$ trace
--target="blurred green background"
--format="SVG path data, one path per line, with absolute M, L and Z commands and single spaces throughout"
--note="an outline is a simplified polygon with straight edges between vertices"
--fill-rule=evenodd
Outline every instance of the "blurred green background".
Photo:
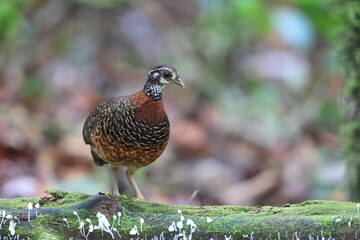
M 338 107 L 338 96 L 344 86 L 344 77 L 339 73 L 331 45 L 337 39 L 333 37 L 341 24 L 331 20 L 328 1 L 290 0 L 228 0 L 183 0 L 179 1 L 157 0 L 137 1 L 113 0 L 0 0 L 0 198 L 43 195 L 44 189 L 53 188 L 94 194 L 109 191 L 109 175 L 106 168 L 95 167 L 91 159 L 89 147 L 83 143 L 81 131 L 86 117 L 100 102 L 112 97 L 134 93 L 142 88 L 149 69 L 161 63 L 172 64 L 177 68 L 186 85 L 185 89 L 169 87 L 165 89 L 164 100 L 171 124 L 171 138 L 167 150 L 155 163 L 139 171 L 137 176 L 140 187 L 148 200 L 176 204 L 243 204 L 247 205 L 264 204 L 279 205 L 311 199 L 329 199 L 344 200 L 347 196 L 344 186 L 346 178 L 346 167 L 341 155 L 338 133 L 340 122 Z M 120 189 L 130 196 L 134 194 L 128 188 L 123 169 L 119 172 Z

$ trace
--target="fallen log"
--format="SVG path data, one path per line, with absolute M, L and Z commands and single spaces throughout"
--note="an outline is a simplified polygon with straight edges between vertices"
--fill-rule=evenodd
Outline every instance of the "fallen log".
M 350 202 L 324 201 L 306 201 L 300 204 L 286 205 L 282 207 L 260 206 L 255 207 L 243 206 L 187 206 L 177 205 L 173 206 L 152 202 L 142 202 L 130 200 L 123 196 L 91 195 L 53 190 L 47 192 L 50 196 L 42 198 L 30 198 L 0 199 L 0 239 L 142 239 L 298 239 L 360 239 L 360 223 L 359 204 Z

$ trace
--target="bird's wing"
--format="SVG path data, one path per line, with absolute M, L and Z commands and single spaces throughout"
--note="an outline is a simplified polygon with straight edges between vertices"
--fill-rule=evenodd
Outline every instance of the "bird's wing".
M 83 132 L 82 130 L 84 142 L 89 145 L 91 142 L 90 136 L 93 131 L 100 123 L 101 125 L 102 120 L 108 118 L 112 118 L 115 113 L 116 113 L 121 116 L 122 112 L 126 112 L 129 107 L 128 100 L 132 95 L 128 95 L 130 96 L 126 96 L 114 98 L 109 100 L 102 103 L 96 108 L 93 111 L 88 117 L 85 122 L 83 128 Z
M 83 132 L 83 137 L 84 141 L 86 144 L 90 144 L 91 142 L 90 138 L 90 134 L 97 124 L 97 120 L 101 115 L 101 108 L 106 107 L 104 106 L 108 103 L 106 102 L 104 102 L 99 105 L 99 106 L 95 108 L 87 118 L 84 124 L 82 134 Z

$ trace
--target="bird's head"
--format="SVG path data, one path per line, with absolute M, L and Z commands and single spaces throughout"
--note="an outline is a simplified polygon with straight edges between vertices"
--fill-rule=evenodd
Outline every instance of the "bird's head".
M 145 84 L 144 89 L 145 93 L 149 96 L 153 97 L 154 100 L 160 100 L 162 97 L 162 90 L 164 86 L 171 84 L 175 84 L 180 86 L 184 88 L 185 86 L 177 71 L 174 66 L 168 65 L 161 65 L 151 69 L 148 74 L 148 78 Z

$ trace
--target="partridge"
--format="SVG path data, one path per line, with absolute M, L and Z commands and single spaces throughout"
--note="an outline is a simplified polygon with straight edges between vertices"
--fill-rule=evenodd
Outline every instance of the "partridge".
M 83 129 L 83 138 L 85 143 L 90 145 L 91 152 L 95 164 L 101 166 L 109 163 L 112 174 L 112 187 L 115 195 L 119 194 L 117 182 L 117 170 L 118 166 L 123 166 L 127 167 L 126 175 L 129 182 L 135 192 L 137 199 L 145 200 L 135 181 L 134 175 L 137 169 L 148 165 L 155 161 L 163 152 L 168 144 L 170 128 L 169 121 L 163 105 L 162 96 L 162 91 L 165 86 L 171 84 L 175 84 L 184 88 L 185 86 L 176 69 L 170 65 L 160 65 L 150 70 L 143 89 L 135 94 L 113 98 L 100 104 L 88 117 L 85 122 Z

